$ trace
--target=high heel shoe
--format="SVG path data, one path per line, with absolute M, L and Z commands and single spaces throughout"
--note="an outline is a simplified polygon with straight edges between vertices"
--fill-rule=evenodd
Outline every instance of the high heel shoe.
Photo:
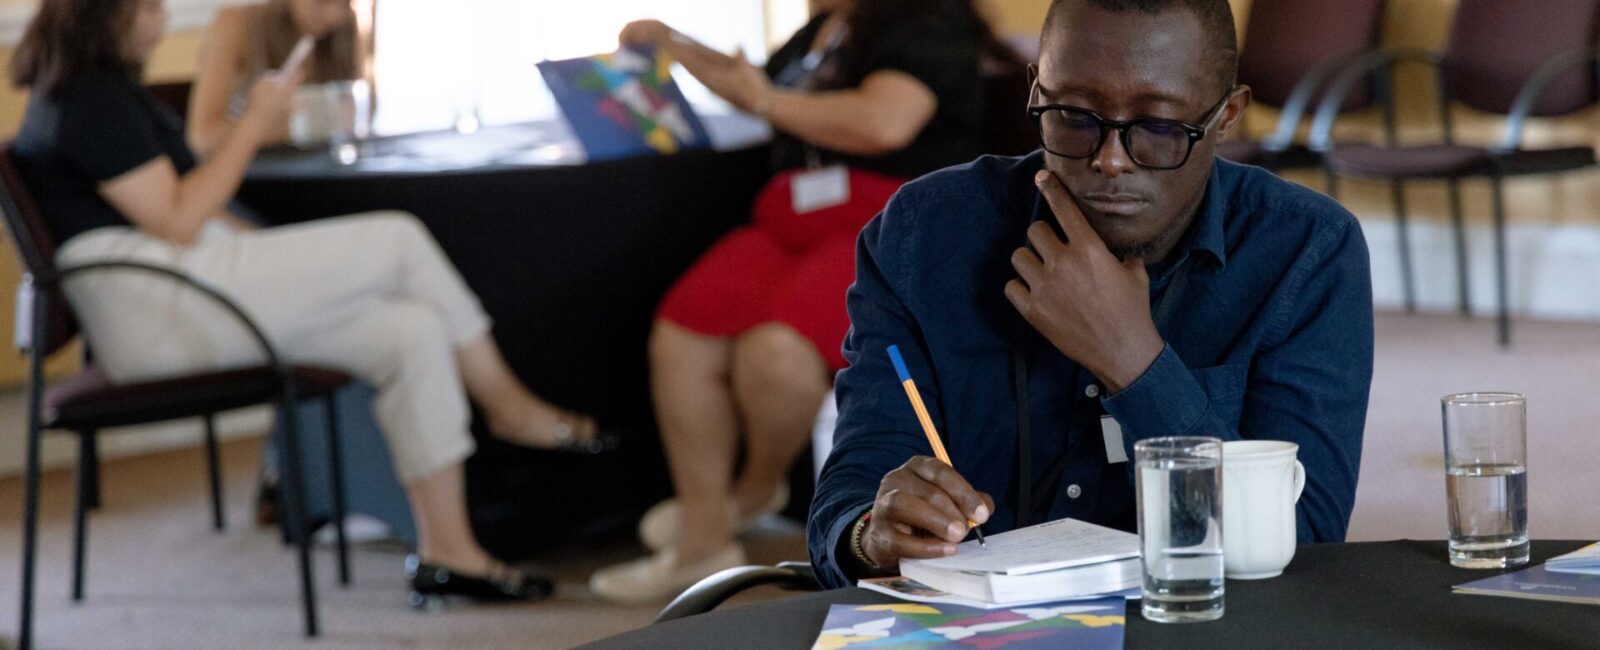
M 423 562 L 416 554 L 406 557 L 406 573 L 411 585 L 410 604 L 417 609 L 436 609 L 452 598 L 463 598 L 483 602 L 534 602 L 544 599 L 554 592 L 554 584 L 549 578 L 520 569 L 502 567 L 495 571 L 495 575 L 470 575 L 439 565 Z

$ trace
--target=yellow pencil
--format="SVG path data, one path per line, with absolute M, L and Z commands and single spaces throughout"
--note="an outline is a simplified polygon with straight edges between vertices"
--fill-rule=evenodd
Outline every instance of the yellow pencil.
M 938 435 L 912 378 L 896 345 L 889 345 L 888 353 L 936 458 L 947 465 L 954 466 Z M 969 520 L 967 525 L 974 531 L 981 546 L 986 547 L 986 541 L 977 521 Z

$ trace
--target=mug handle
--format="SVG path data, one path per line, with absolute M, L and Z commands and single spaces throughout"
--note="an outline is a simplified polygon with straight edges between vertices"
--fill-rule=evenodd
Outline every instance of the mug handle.
M 1303 465 L 1300 461 L 1294 460 L 1295 469 L 1293 482 L 1294 484 L 1294 501 L 1298 502 L 1305 486 L 1305 471 Z

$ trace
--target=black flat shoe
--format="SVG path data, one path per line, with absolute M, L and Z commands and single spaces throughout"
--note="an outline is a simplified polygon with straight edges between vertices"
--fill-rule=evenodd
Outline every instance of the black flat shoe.
M 557 450 L 566 453 L 597 455 L 617 450 L 620 446 L 621 438 L 613 428 L 601 425 L 593 437 L 585 440 L 567 438 Z
M 409 555 L 406 560 L 406 573 L 411 585 L 410 602 L 414 608 L 429 609 L 440 607 L 451 598 L 463 598 L 481 602 L 534 602 L 544 599 L 553 593 L 554 587 L 552 580 L 523 569 L 501 568 L 498 575 L 485 576 L 465 574 L 449 568 L 424 562 L 416 555 Z

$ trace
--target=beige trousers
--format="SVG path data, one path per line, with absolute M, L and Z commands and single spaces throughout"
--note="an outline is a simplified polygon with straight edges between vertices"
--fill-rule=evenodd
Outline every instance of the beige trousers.
M 218 222 L 211 223 L 192 246 L 179 246 L 127 227 L 101 228 L 72 238 L 56 257 L 62 268 L 93 261 L 135 260 L 173 267 L 215 287 L 241 305 L 288 362 L 323 365 L 346 371 L 377 387 L 374 409 L 402 480 L 410 483 L 464 459 L 473 451 L 467 399 L 455 362 L 454 349 L 487 334 L 490 323 L 480 304 L 426 230 L 412 215 L 398 212 L 373 212 L 257 231 L 236 231 Z M 114 269 L 79 275 L 67 282 L 66 293 L 82 323 L 97 362 L 113 380 L 123 381 L 261 363 L 265 357 L 237 320 L 203 296 L 164 277 Z

